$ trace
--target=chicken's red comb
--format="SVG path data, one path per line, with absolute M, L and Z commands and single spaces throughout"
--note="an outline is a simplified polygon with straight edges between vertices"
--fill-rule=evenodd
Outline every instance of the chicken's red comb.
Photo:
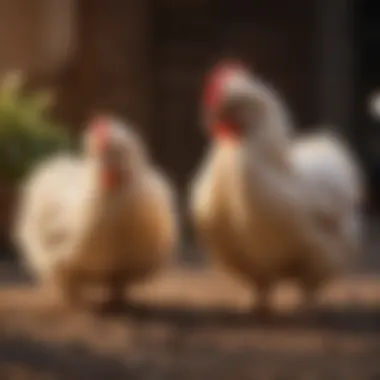
M 89 129 L 94 136 L 97 143 L 98 148 L 101 149 L 107 144 L 107 140 L 109 127 L 109 121 L 107 117 L 103 115 L 97 115 L 90 121 L 89 125 Z
M 206 81 L 203 97 L 203 103 L 206 108 L 214 108 L 219 102 L 224 82 L 230 75 L 235 73 L 239 71 L 245 71 L 248 69 L 241 62 L 235 61 L 222 61 L 215 66 L 211 71 Z

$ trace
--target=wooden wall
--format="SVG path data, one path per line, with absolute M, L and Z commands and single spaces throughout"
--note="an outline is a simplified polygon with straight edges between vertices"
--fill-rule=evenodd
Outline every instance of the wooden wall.
M 199 107 L 198 102 L 204 74 L 217 59 L 227 56 L 234 56 L 245 60 L 272 82 L 283 92 L 301 125 L 315 120 L 313 36 L 314 27 L 313 10 L 309 3 L 301 0 L 288 0 L 281 2 L 274 0 L 248 2 L 241 0 L 185 0 L 127 1 L 77 0 L 78 16 L 77 52 L 75 60 L 65 68 L 59 79 L 60 91 L 59 115 L 76 125 L 96 109 L 106 109 L 115 111 L 133 120 L 144 130 L 156 157 L 178 184 L 185 186 L 204 148 L 205 141 L 199 122 Z
M 135 122 L 142 128 L 150 124 L 151 111 L 149 105 L 151 101 L 150 88 L 151 63 L 150 52 L 150 28 L 148 0 L 128 1 L 77 0 L 77 31 L 76 41 L 77 51 L 74 59 L 61 73 L 56 82 L 59 92 L 57 112 L 61 119 L 78 126 L 94 112 L 101 110 L 112 111 Z
M 154 110 L 155 114 L 152 126 L 153 144 L 159 156 L 170 173 L 180 186 L 186 185 L 203 150 L 205 142 L 199 121 L 199 100 L 203 76 L 215 61 L 224 57 L 234 57 L 243 59 L 278 88 L 284 95 L 298 122 L 303 125 L 314 122 L 316 117 L 314 48 L 313 44 L 314 32 L 314 12 L 310 2 L 299 0 L 276 1 L 210 0 L 185 0 L 179 1 L 157 0 L 153 12 L 154 25 L 153 30 L 155 54 Z
M 33 76 L 54 76 L 70 57 L 73 52 L 73 36 L 75 23 L 74 0 L 32 0 L 0 0 L 0 76 L 13 69 L 21 70 Z

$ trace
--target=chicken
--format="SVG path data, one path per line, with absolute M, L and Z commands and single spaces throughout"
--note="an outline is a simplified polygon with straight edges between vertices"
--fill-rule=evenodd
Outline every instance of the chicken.
M 281 281 L 290 280 L 299 284 L 307 299 L 311 302 L 327 282 L 342 273 L 360 248 L 361 234 L 361 223 L 360 210 L 363 188 L 360 172 L 355 160 L 346 146 L 330 132 L 319 132 L 303 136 L 294 133 L 289 113 L 279 95 L 268 85 L 237 62 L 216 67 L 210 77 L 204 100 L 204 115 L 212 140 L 206 156 L 190 187 L 190 211 L 200 245 L 219 263 L 257 292 L 257 305 L 260 312 L 268 313 L 272 291 Z
M 172 188 L 165 176 L 153 166 L 143 145 L 135 132 L 116 118 L 106 116 L 95 119 L 84 134 L 83 143 L 84 157 L 61 154 L 41 164 L 26 181 L 21 190 L 20 201 L 15 227 L 15 241 L 28 265 L 41 281 L 55 284 L 68 301 L 79 304 L 84 300 L 83 289 L 92 285 L 100 285 L 109 289 L 108 300 L 103 300 L 106 305 L 120 305 L 123 300 L 125 287 L 150 276 L 169 260 L 177 240 L 176 203 Z

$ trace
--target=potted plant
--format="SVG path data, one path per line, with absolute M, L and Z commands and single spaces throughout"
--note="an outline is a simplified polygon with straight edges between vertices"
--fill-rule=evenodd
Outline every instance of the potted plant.
M 52 120 L 48 114 L 49 109 L 52 104 L 52 95 L 47 91 L 27 91 L 23 78 L 20 73 L 10 73 L 0 83 L 0 211 L 0 241 L 4 244 L 7 240 L 15 195 L 20 181 L 31 168 L 39 161 L 60 150 L 66 150 L 71 148 L 71 141 L 67 132 L 62 126 Z

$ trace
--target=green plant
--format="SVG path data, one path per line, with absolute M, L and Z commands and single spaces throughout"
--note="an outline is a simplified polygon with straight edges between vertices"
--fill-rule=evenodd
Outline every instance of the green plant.
M 71 142 L 68 134 L 63 127 L 50 119 L 47 112 L 51 104 L 52 97 L 50 93 L 46 91 L 39 91 L 29 92 L 25 90 L 24 82 L 20 73 L 11 73 L 4 78 L 0 85 L 0 179 L 9 182 L 14 182 L 23 176 L 36 162 L 53 153 L 60 150 L 68 150 L 71 146 Z

